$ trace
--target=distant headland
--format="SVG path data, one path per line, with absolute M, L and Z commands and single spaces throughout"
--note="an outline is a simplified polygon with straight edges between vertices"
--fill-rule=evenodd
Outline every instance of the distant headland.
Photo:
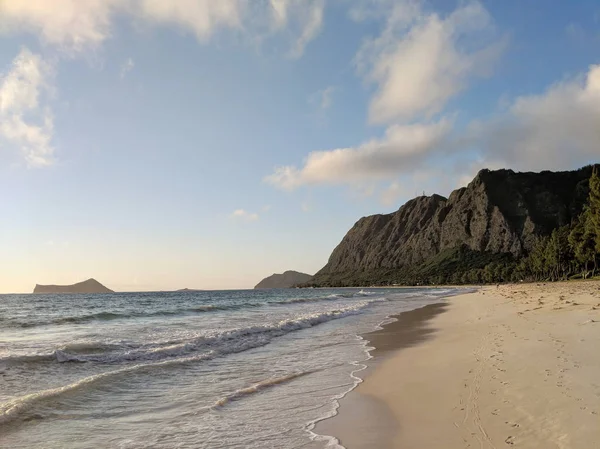
M 300 284 L 308 283 L 312 279 L 312 275 L 290 270 L 280 274 L 274 274 L 260 281 L 254 288 L 256 289 L 279 288 L 290 288 Z
M 39 294 L 50 293 L 114 293 L 114 291 L 106 287 L 91 277 L 91 279 L 70 285 L 42 285 L 36 284 L 33 293 Z

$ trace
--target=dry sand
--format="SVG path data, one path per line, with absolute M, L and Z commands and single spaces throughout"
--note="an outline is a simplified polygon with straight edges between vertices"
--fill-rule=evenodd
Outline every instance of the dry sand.
M 485 288 L 476 293 L 450 298 L 443 314 L 438 309 L 410 319 L 401 326 L 395 323 L 374 335 L 366 336 L 380 350 L 375 352 L 375 364 L 359 387 L 341 401 L 340 414 L 320 424 L 319 433 L 334 434 L 347 449 L 370 448 L 435 449 L 475 448 L 495 449 L 511 447 L 545 449 L 600 449 L 600 282 L 570 282 L 566 283 L 511 285 Z

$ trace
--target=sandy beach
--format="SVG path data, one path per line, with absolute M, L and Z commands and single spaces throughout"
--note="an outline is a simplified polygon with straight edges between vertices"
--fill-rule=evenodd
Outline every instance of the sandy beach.
M 365 381 L 341 401 L 339 415 L 319 424 L 318 433 L 334 434 L 347 449 L 374 447 L 412 449 L 494 448 L 513 447 L 554 449 L 586 449 L 600 446 L 600 282 L 583 282 L 509 285 L 483 288 L 477 292 L 450 298 L 445 305 L 399 315 L 399 321 L 365 337 L 376 347 L 372 367 L 365 373 Z

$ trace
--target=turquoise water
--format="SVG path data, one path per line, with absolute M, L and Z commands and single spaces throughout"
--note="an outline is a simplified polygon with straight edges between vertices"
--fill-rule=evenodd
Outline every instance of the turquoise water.
M 294 289 L 290 290 L 128 293 L 93 295 L 0 295 L 0 447 L 89 448 L 234 448 L 287 448 L 336 446 L 336 439 L 311 432 L 314 423 L 335 413 L 337 401 L 357 384 L 369 347 L 358 335 L 376 328 L 387 316 L 437 301 L 451 290 L 389 289 Z

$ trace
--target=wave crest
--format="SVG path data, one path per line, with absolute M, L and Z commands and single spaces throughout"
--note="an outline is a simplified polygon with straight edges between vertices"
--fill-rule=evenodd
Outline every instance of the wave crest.
M 84 342 L 71 344 L 55 349 L 52 353 L 42 354 L 32 354 L 16 355 L 0 358 L 0 362 L 8 362 L 14 364 L 22 363 L 75 362 L 88 362 L 112 364 L 130 362 L 158 361 L 171 358 L 187 356 L 206 350 L 214 351 L 220 354 L 236 353 L 268 344 L 273 339 L 291 332 L 312 327 L 322 323 L 360 313 L 364 309 L 377 300 L 365 300 L 343 308 L 318 313 L 302 315 L 273 323 L 233 329 L 195 336 L 184 340 L 157 342 L 150 344 L 143 344 L 136 347 L 96 342 Z
M 260 382 L 246 388 L 240 389 L 216 401 L 212 407 L 214 409 L 222 407 L 233 401 L 252 394 L 257 393 L 265 389 L 281 384 L 286 383 L 297 378 L 316 372 L 316 370 L 303 372 L 295 373 L 279 377 L 271 378 Z

